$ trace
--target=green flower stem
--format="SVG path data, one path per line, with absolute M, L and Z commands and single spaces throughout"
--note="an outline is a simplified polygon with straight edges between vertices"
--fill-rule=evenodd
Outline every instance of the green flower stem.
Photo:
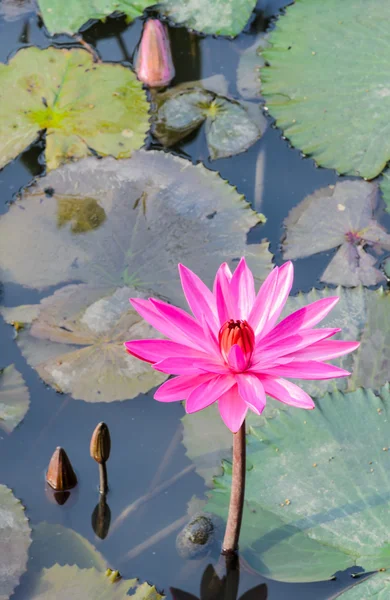
M 222 549 L 222 554 L 229 554 L 236 553 L 238 549 L 238 544 L 242 520 L 245 491 L 246 459 L 246 426 L 245 420 L 237 433 L 233 434 L 233 455 L 232 478 L 231 494 L 228 517 Z

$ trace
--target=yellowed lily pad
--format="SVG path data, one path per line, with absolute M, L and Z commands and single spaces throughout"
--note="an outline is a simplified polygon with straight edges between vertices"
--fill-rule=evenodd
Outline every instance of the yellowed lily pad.
M 54 169 L 68 160 L 80 159 L 94 152 L 102 156 L 112 155 L 117 158 L 124 158 L 143 145 L 148 126 L 148 104 L 141 84 L 131 70 L 120 65 L 95 63 L 90 53 L 80 49 L 63 49 L 49 48 L 42 50 L 32 47 L 20 50 L 7 64 L 0 64 L 0 167 L 4 166 L 36 140 L 42 131 L 46 131 L 46 142 L 45 157 L 48 170 Z
M 0 369 L 0 428 L 10 434 L 21 421 L 22 421 L 28 410 L 30 402 L 30 394 L 22 376 L 13 364 L 3 369 Z
M 162 383 L 167 376 L 151 369 L 149 364 L 142 362 L 126 353 L 122 343 L 129 339 L 156 338 L 156 331 L 144 321 L 132 307 L 129 302 L 130 297 L 149 297 L 150 293 L 143 294 L 133 288 L 125 287 L 110 291 L 84 284 L 66 286 L 42 301 L 37 318 L 17 335 L 17 342 L 29 364 L 36 369 L 41 378 L 59 392 L 70 394 L 73 398 L 93 402 L 106 402 L 133 398 Z
M 19 582 L 20 577 L 26 569 L 28 554 L 28 550 L 31 543 L 30 533 L 31 531 L 21 502 L 15 498 L 11 490 L 5 486 L 0 484 L 0 600 L 9 600 Z
M 74 280 L 115 289 L 127 285 L 149 289 L 177 304 L 185 303 L 176 266 L 180 262 L 186 264 L 211 286 L 219 264 L 227 260 L 233 268 L 244 254 L 259 285 L 272 267 L 272 256 L 268 249 L 268 242 L 247 245 L 247 233 L 265 218 L 251 209 L 245 198 L 216 173 L 177 157 L 160 152 L 140 150 L 127 160 L 89 158 L 68 164 L 40 179 L 22 195 L 0 219 L 0 278 L 4 283 L 14 282 L 38 289 Z M 23 243 L 14 245 L 15 234 Z

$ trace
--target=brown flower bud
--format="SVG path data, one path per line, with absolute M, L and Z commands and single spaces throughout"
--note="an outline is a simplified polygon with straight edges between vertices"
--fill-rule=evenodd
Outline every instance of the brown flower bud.
M 64 449 L 60 447 L 57 447 L 51 458 L 46 475 L 46 481 L 55 491 L 65 491 L 74 488 L 77 484 L 77 478 L 70 461 Z
M 90 446 L 90 454 L 93 459 L 100 464 L 105 463 L 109 459 L 111 447 L 111 442 L 109 430 L 107 426 L 104 422 L 100 422 L 96 427 L 92 435 Z

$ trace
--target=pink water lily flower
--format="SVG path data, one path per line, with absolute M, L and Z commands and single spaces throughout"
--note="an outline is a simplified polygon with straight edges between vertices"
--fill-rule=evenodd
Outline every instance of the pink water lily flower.
M 213 292 L 190 270 L 182 265 L 178 265 L 183 289 L 193 317 L 183 310 L 156 299 L 147 300 L 132 298 L 130 302 L 140 315 L 168 339 L 150 339 L 125 342 L 128 353 L 152 364 L 154 369 L 177 377 L 168 380 L 157 389 L 154 398 L 162 402 L 186 400 L 186 413 L 194 413 L 217 401 L 222 420 L 233 433 L 239 430 L 249 409 L 260 415 L 266 406 L 266 394 L 286 404 L 312 410 L 315 406 L 311 396 L 286 378 L 321 380 L 349 376 L 350 372 L 325 362 L 353 351 L 359 346 L 359 342 L 328 340 L 332 336 L 339 332 L 338 328 L 313 329 L 339 301 L 338 297 L 323 298 L 296 311 L 277 323 L 290 292 L 293 281 L 293 264 L 289 262 L 272 270 L 256 295 L 253 275 L 242 257 L 233 275 L 226 263 L 222 264 L 216 275 Z

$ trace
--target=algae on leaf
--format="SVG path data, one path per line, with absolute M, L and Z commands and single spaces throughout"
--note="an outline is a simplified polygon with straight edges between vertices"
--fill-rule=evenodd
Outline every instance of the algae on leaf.
M 245 510 L 240 540 L 240 550 L 251 567 L 264 576 L 281 581 L 301 582 L 318 581 L 331 578 L 335 572 L 354 566 L 361 566 L 367 571 L 390 567 L 390 548 L 388 532 L 390 524 L 390 439 L 389 430 L 390 400 L 389 383 L 378 393 L 362 389 L 346 394 L 337 391 L 318 400 L 316 410 L 305 411 L 290 407 L 275 411 L 272 418 L 264 419 L 259 426 L 252 426 L 247 437 L 248 460 L 250 465 L 247 473 Z M 209 500 L 204 509 L 226 519 L 231 487 L 231 464 L 225 463 L 224 475 L 215 480 L 215 489 L 209 493 Z
M 269 37 L 270 45 L 262 54 L 268 65 L 261 70 L 262 91 L 269 109 L 277 124 L 296 147 L 312 157 L 321 166 L 335 169 L 339 172 L 372 179 L 381 172 L 390 158 L 390 139 L 388 135 L 388 127 L 390 108 L 390 91 L 387 66 L 390 60 L 390 3 L 380 0 L 301 0 L 286 9 L 285 15 L 280 17 Z
M 339 248 L 321 277 L 321 281 L 347 286 L 374 285 L 385 280 L 384 274 L 375 267 L 377 260 L 373 255 L 367 253 L 365 249 L 370 247 L 379 255 L 383 249 L 390 250 L 390 236 L 374 218 L 378 197 L 376 185 L 362 181 L 344 181 L 335 185 L 320 189 L 308 196 L 292 210 L 285 221 L 286 233 L 283 243 L 284 259 L 294 259 L 304 257 L 335 248 Z
M 217 174 L 183 159 L 157 151 L 138 151 L 128 160 L 88 158 L 76 163 L 70 163 L 40 179 L 12 204 L 8 212 L 0 217 L 0 278 L 4 283 L 14 282 L 40 289 L 63 282 L 78 281 L 114 289 L 124 286 L 142 287 L 183 306 L 184 302 L 177 266 L 180 261 L 193 270 L 211 286 L 218 266 L 226 259 L 233 268 L 241 256 L 245 255 L 259 285 L 272 268 L 272 256 L 268 249 L 268 242 L 247 245 L 247 233 L 264 218 L 253 211 L 243 197 Z M 21 242 L 9 252 L 16 231 Z
M 9 600 L 19 582 L 21 575 L 25 572 L 28 558 L 28 550 L 31 543 L 30 533 L 31 531 L 21 502 L 15 498 L 11 490 L 5 486 L 0 484 L 0 600 Z
M 51 47 L 43 50 L 33 47 L 21 49 L 7 64 L 0 64 L 0 168 L 16 157 L 36 140 L 42 131 L 46 131 L 46 142 L 45 157 L 48 170 L 54 169 L 68 160 L 77 160 L 93 153 L 103 156 L 111 155 L 117 158 L 129 157 L 134 150 L 142 146 L 149 127 L 148 104 L 142 86 L 132 71 L 118 64 L 94 63 L 91 54 L 81 49 L 57 49 Z
M 10 434 L 21 422 L 25 416 L 28 410 L 30 402 L 30 395 L 22 375 L 17 370 L 13 364 L 3 369 L 0 369 L 0 428 Z

